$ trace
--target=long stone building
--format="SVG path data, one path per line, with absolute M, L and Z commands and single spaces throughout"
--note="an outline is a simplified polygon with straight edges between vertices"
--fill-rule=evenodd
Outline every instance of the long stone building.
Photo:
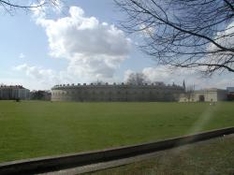
M 30 97 L 30 90 L 27 89 L 22 86 L 18 85 L 14 86 L 10 86 L 2 85 L 0 87 L 0 100 L 16 100 L 14 99 L 28 100 Z
M 158 101 L 178 101 L 181 93 L 184 93 L 184 87 L 176 85 L 172 85 L 156 84 L 145 84 L 137 85 L 123 84 L 125 83 L 119 84 L 96 84 L 88 84 L 90 85 L 85 84 L 81 85 L 82 84 L 73 85 L 75 84 L 69 85 L 57 85 L 52 88 L 51 101 L 76 101 L 81 102 L 88 101 L 86 102 L 101 101 Z

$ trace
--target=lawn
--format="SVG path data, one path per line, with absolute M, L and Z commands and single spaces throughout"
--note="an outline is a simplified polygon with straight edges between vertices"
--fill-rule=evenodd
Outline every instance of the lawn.
M 8 101 L 0 101 L 0 162 L 36 157 L 55 155 L 100 149 L 146 142 L 193 133 L 201 131 L 230 126 L 234 126 L 234 103 L 225 102 L 210 106 L 209 103 L 115 103 L 89 103 L 55 102 L 25 101 L 20 102 Z
M 158 152 L 152 157 L 146 160 L 138 161 L 128 165 L 108 169 L 91 173 L 87 173 L 86 175 L 134 175 L 184 175 L 234 175 L 234 165 L 233 167 L 234 159 L 234 146 L 233 148 L 234 140 L 234 135 L 230 135 L 228 136 L 222 137 L 206 141 L 200 142 L 193 144 L 187 145 L 172 149 Z

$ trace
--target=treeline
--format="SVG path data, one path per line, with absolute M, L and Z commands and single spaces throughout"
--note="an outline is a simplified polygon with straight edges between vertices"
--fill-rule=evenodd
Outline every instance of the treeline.
M 37 90 L 39 91 L 32 91 L 31 94 L 31 98 L 29 99 L 34 100 L 48 100 L 48 102 L 51 98 L 51 92 L 49 91 Z

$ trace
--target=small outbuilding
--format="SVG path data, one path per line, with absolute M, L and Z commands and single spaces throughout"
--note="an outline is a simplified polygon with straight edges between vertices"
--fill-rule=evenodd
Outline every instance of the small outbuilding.
M 211 89 L 204 89 L 195 91 L 189 94 L 185 94 L 187 93 L 181 95 L 179 102 L 209 102 L 226 101 L 227 99 L 227 90 L 214 88 L 209 88 Z

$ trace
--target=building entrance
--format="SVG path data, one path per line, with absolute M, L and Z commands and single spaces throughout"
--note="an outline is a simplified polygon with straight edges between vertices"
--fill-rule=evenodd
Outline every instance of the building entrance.
M 204 102 L 205 100 L 205 99 L 204 95 L 199 95 L 199 100 L 200 102 Z

